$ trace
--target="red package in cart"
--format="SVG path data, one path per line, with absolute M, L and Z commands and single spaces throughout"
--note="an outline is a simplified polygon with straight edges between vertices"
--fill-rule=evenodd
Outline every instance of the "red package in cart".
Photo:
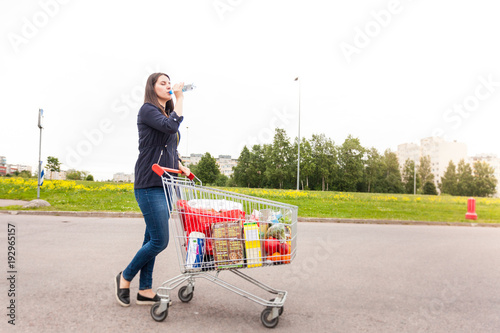
M 200 232 L 205 234 L 207 238 L 206 241 L 206 254 L 213 254 L 213 248 L 211 238 L 212 224 L 220 222 L 245 220 L 245 212 L 241 210 L 236 209 L 218 212 L 213 209 L 197 208 L 192 208 L 186 200 L 178 200 L 177 203 L 179 214 L 182 220 L 186 234 L 188 235 L 192 232 Z

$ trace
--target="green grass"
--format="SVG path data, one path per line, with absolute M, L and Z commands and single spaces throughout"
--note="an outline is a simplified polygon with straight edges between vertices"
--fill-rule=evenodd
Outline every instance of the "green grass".
M 241 188 L 235 189 L 225 188 L 241 193 L 295 205 L 299 206 L 299 217 L 323 217 L 369 219 L 406 220 L 453 222 L 471 222 L 464 217 L 467 210 L 467 197 L 438 196 L 386 194 L 352 193 L 307 191 L 256 189 L 247 189 Z M 500 222 L 500 198 L 476 198 L 476 212 L 478 216 L 477 223 L 491 223 Z
M 40 190 L 40 198 L 47 201 L 52 205 L 49 207 L 38 208 L 35 210 L 56 211 L 99 211 L 138 212 L 140 211 L 136 202 L 133 191 L 133 184 L 81 181 L 48 181 L 46 180 Z M 11 178 L 0 179 L 0 199 L 32 200 L 37 198 L 37 189 L 36 180 L 24 180 L 20 178 L 15 179 Z M 11 206 L 9 207 L 0 207 L 2 209 L 22 209 L 21 206 Z
M 233 188 L 223 188 L 227 190 L 299 206 L 299 217 L 319 217 L 373 219 L 406 220 L 456 222 L 471 222 L 465 219 L 468 198 L 464 197 L 412 195 L 380 194 L 327 192 L 261 189 Z M 46 181 L 41 189 L 40 197 L 50 203 L 50 207 L 39 208 L 36 210 L 140 212 L 134 197 L 133 184 L 125 184 L 79 181 Z M 36 180 L 24 180 L 20 178 L 0 178 L 0 199 L 12 199 L 29 200 L 36 199 Z M 478 215 L 477 223 L 500 223 L 500 198 L 476 198 L 476 211 Z M 4 210 L 21 210 L 21 206 L 0 207 Z

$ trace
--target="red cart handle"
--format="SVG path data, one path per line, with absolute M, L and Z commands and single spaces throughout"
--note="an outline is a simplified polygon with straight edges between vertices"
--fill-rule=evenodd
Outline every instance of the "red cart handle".
M 163 167 L 157 164 L 155 164 L 152 166 L 152 170 L 157 174 L 160 176 L 161 176 L 166 172 L 181 174 L 182 174 L 182 171 L 180 170 Z M 189 176 L 186 176 L 191 180 L 193 180 L 195 176 L 192 172 L 191 172 Z

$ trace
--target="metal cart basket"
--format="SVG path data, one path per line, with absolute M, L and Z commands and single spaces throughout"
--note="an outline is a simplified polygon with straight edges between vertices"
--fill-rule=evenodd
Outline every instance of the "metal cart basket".
M 170 226 L 175 243 L 181 274 L 164 282 L 156 291 L 161 300 L 151 307 L 151 317 L 157 321 L 163 321 L 167 317 L 170 301 L 170 291 L 182 285 L 178 292 L 179 299 L 183 302 L 189 302 L 193 297 L 196 279 L 203 278 L 265 307 L 261 314 L 261 320 L 264 326 L 271 328 L 277 326 L 287 295 L 286 291 L 272 288 L 243 273 L 243 269 L 262 267 L 270 267 L 281 264 L 290 264 L 296 255 L 298 207 L 282 203 L 223 190 L 202 186 L 201 181 L 192 174 L 188 178 L 180 177 L 181 171 L 165 168 L 155 164 L 153 169 L 162 179 L 166 199 L 170 212 Z M 274 298 L 267 300 L 248 292 L 219 278 L 220 271 L 228 271 L 272 294 Z

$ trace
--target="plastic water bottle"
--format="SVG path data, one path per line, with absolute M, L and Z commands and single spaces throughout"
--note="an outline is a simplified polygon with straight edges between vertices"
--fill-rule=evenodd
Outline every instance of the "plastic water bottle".
M 190 91 L 194 89 L 195 88 L 196 88 L 194 84 L 195 83 L 190 83 L 192 84 L 185 84 L 182 89 L 183 92 Z M 172 94 L 173 94 L 173 90 L 170 90 L 169 93 Z

